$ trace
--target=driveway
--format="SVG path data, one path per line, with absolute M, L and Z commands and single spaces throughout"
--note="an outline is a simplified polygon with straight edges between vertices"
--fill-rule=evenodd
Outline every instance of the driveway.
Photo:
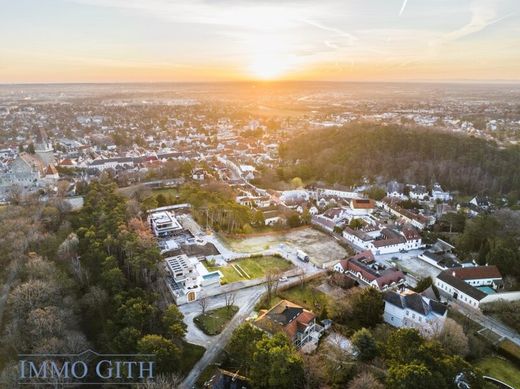
M 223 331 L 218 335 L 211 337 L 207 336 L 201 337 L 195 333 L 191 335 L 189 329 L 186 338 L 189 342 L 193 339 L 201 342 L 205 342 L 206 351 L 202 357 L 195 365 L 182 383 L 181 387 L 186 389 L 193 388 L 199 376 L 218 356 L 223 350 L 230 339 L 234 330 L 252 313 L 257 302 L 265 291 L 264 285 L 238 291 L 236 295 L 235 305 L 240 306 L 239 310 Z M 186 314 L 192 319 L 189 320 L 186 315 L 185 320 L 191 329 L 194 326 L 192 318 L 200 313 L 200 308 L 196 302 L 185 306 L 181 307 L 181 311 L 185 310 Z M 224 305 L 224 296 L 217 296 L 211 299 L 210 306 L 215 307 Z M 191 325 L 187 322 L 191 320 Z

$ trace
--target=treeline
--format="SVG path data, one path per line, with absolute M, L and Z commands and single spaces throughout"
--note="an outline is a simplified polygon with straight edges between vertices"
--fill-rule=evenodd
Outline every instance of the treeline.
M 21 353 L 80 353 L 91 346 L 83 332 L 80 323 L 80 312 L 75 283 L 66 270 L 58 255 L 62 243 L 73 230 L 67 217 L 68 207 L 59 200 L 43 204 L 35 197 L 28 198 L 24 206 L 11 205 L 0 208 L 0 263 L 2 282 L 0 293 L 0 322 L 1 326 L 0 349 L 0 387 L 18 387 L 17 356 Z
M 499 269 L 503 276 L 511 276 L 515 279 L 506 279 L 506 288 L 514 290 L 516 282 L 520 281 L 520 211 L 513 211 L 504 209 L 496 212 L 491 215 L 481 215 L 466 222 L 463 233 L 456 239 L 456 247 L 459 255 L 465 258 L 471 258 L 477 261 L 481 265 L 496 265 Z
M 336 128 L 304 132 L 289 140 L 280 146 L 280 155 L 283 162 L 276 172 L 279 178 L 287 181 L 295 177 L 300 177 L 305 180 L 319 180 L 347 185 L 357 184 L 364 177 L 387 180 L 396 179 L 400 181 L 429 185 L 435 180 L 446 188 L 468 194 L 482 193 L 497 194 L 517 194 L 520 190 L 520 147 L 514 146 L 503 149 L 490 142 L 472 137 L 424 129 L 410 129 L 370 124 L 356 124 L 341 128 Z
M 156 354 L 159 373 L 185 373 L 191 366 L 194 351 L 200 357 L 203 350 L 195 350 L 183 340 L 186 329 L 182 314 L 175 305 L 170 305 L 161 311 L 160 306 L 165 307 L 164 301 L 160 301 L 158 293 L 153 292 L 153 286 L 159 275 L 159 264 L 161 257 L 157 245 L 146 224 L 138 216 L 138 209 L 128 204 L 125 198 L 117 193 L 115 184 L 95 182 L 90 185 L 85 198 L 85 205 L 73 222 L 77 236 L 71 237 L 70 241 L 64 243 L 63 255 L 69 263 L 69 270 L 73 274 L 79 289 L 83 329 L 95 347 L 96 351 L 114 353 L 132 353 L 139 352 Z

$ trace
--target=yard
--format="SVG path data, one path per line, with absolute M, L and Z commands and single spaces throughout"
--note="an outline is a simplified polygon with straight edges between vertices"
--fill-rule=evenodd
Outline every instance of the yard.
M 475 365 L 478 368 L 482 371 L 484 375 L 492 377 L 504 382 L 507 384 L 516 388 L 520 388 L 520 369 L 516 367 L 513 363 L 503 358 L 496 356 L 488 356 L 478 361 Z
M 223 307 L 208 311 L 204 314 L 198 316 L 193 319 L 198 328 L 206 334 L 211 336 L 219 334 L 223 330 L 227 324 L 233 317 L 239 309 L 238 307 L 233 305 L 229 307 Z
M 259 309 L 267 309 L 273 306 L 283 299 L 288 300 L 305 308 L 319 315 L 325 306 L 329 313 L 332 311 L 333 301 L 328 295 L 319 290 L 321 284 L 324 280 L 320 279 L 292 287 L 286 290 L 279 290 L 276 296 L 272 299 L 271 303 L 268 307 L 264 297 L 259 303 L 256 308 Z
M 229 262 L 226 266 L 212 266 L 207 262 L 203 263 L 209 271 L 213 271 L 217 270 L 221 272 L 223 276 L 221 280 L 222 284 L 264 277 L 268 270 L 271 270 L 282 272 L 287 271 L 293 267 L 292 263 L 276 256 L 260 256 L 242 259 Z

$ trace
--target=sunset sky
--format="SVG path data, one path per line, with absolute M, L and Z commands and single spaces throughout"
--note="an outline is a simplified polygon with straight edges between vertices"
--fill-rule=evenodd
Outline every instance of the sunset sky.
M 2 0 L 0 16 L 0 83 L 29 82 L 211 81 L 265 79 L 282 80 L 393 81 L 410 80 L 520 80 L 520 0 L 514 0 L 244 0 Z

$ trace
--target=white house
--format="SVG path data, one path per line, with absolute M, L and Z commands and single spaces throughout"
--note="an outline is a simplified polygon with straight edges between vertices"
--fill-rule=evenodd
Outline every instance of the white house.
M 423 201 L 429 195 L 428 191 L 426 187 L 421 185 L 412 185 L 409 192 L 409 197 L 414 200 L 418 200 Z
M 182 227 L 176 218 L 173 212 L 169 211 L 157 211 L 149 214 L 148 219 L 149 224 L 150 222 L 150 227 L 154 235 L 158 237 L 163 237 L 172 235 L 178 231 L 182 230 Z
M 431 196 L 433 200 L 447 201 L 451 200 L 452 197 L 449 192 L 445 192 L 440 185 L 440 184 L 437 183 L 433 185 L 432 189 Z
M 386 291 L 383 296 L 385 304 L 384 313 L 383 317 L 385 322 L 395 327 L 401 328 L 404 327 L 417 329 L 422 334 L 426 336 L 435 334 L 443 328 L 445 320 L 447 316 L 447 306 L 434 300 L 430 299 L 410 290 L 403 291 L 405 292 Z
M 221 273 L 218 271 L 208 272 L 206 268 L 194 257 L 188 257 L 185 253 L 177 256 L 165 258 L 166 269 L 169 274 L 166 280 L 167 285 L 174 298 L 175 302 L 179 305 L 195 301 L 200 297 L 204 288 L 212 288 L 220 286 Z

